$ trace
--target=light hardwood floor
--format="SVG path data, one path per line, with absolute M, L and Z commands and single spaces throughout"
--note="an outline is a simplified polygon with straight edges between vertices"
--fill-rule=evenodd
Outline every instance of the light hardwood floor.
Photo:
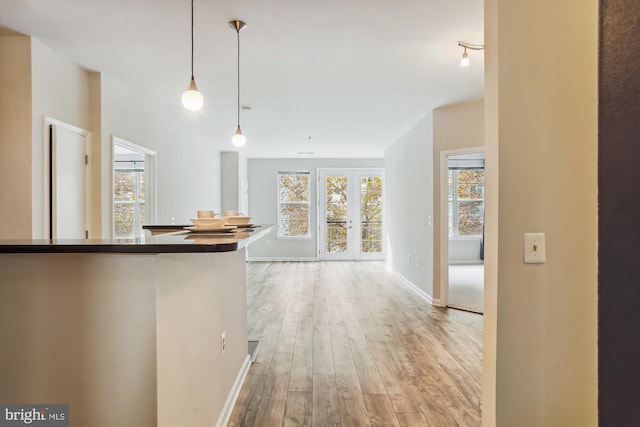
M 433 307 L 418 297 L 384 269 L 383 262 L 260 262 L 248 264 L 248 320 L 250 337 L 262 337 L 261 347 L 245 381 L 228 426 L 481 426 L 482 315 Z

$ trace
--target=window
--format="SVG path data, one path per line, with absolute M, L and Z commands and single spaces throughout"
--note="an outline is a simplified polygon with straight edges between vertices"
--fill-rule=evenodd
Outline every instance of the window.
M 449 169 L 449 192 L 448 196 L 449 206 L 449 237 L 472 236 L 477 236 L 482 235 L 483 230 L 484 212 L 484 169 L 480 168 L 470 168 L 468 169 Z
M 142 226 L 145 222 L 145 184 L 144 161 L 140 162 L 134 162 L 122 161 L 114 171 L 114 228 L 113 232 L 114 238 L 141 238 Z
M 303 237 L 310 237 L 310 209 L 309 172 L 299 172 L 279 171 L 278 176 L 278 237 L 288 238 Z

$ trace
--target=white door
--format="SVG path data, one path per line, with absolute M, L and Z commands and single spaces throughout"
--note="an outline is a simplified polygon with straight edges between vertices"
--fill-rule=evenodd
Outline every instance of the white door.
M 62 126 L 51 125 L 51 143 L 50 152 L 51 158 L 50 169 L 51 173 L 50 188 L 50 202 L 51 237 L 55 239 L 85 239 L 88 233 L 87 220 L 87 205 L 86 156 L 87 150 L 86 137 L 81 133 L 66 128 Z
M 379 169 L 320 169 L 318 173 L 319 205 L 319 253 L 321 260 L 384 259 L 383 230 L 383 171 Z

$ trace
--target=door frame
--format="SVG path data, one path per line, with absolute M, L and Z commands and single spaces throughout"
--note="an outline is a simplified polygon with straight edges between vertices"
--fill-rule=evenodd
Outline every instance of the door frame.
M 157 187 L 156 182 L 157 178 L 156 159 L 157 152 L 129 141 L 114 135 L 111 136 L 110 157 L 110 187 L 109 204 L 110 208 L 109 213 L 109 233 L 113 239 L 113 223 L 115 176 L 114 172 L 115 160 L 115 144 L 144 154 L 146 187 L 145 200 L 146 209 L 145 212 L 145 222 L 152 224 L 156 224 L 157 214 Z
M 52 153 L 50 148 L 52 143 L 50 130 L 51 126 L 56 126 L 78 134 L 85 138 L 85 153 L 88 157 L 92 150 L 92 132 L 45 115 L 43 117 L 43 158 L 43 213 L 42 217 L 43 225 L 43 233 L 42 238 L 48 239 L 51 234 L 52 225 L 50 220 L 51 204 L 50 190 L 51 180 L 51 157 Z M 92 226 L 91 203 L 93 194 L 91 178 L 92 172 L 92 160 L 90 156 L 85 169 L 85 206 L 86 228 L 88 232 L 88 237 L 92 238 Z
M 316 218 L 317 242 L 317 255 L 319 260 L 384 260 L 386 256 L 385 249 L 385 201 L 384 186 L 385 172 L 384 168 L 368 167 L 361 168 L 355 167 L 323 167 L 317 169 L 316 173 L 317 181 L 317 214 Z M 323 249 L 326 237 L 323 233 L 322 229 L 323 221 L 325 216 L 324 207 L 325 187 L 320 175 L 333 173 L 345 175 L 351 183 L 351 187 L 348 187 L 349 195 L 357 204 L 348 207 L 349 221 L 353 222 L 350 231 L 352 247 L 344 256 L 328 256 L 323 254 Z M 361 227 L 358 215 L 360 205 L 358 187 L 356 180 L 357 178 L 367 174 L 381 176 L 383 180 L 382 225 L 382 252 L 374 254 L 364 254 L 355 246 L 361 244 L 360 239 L 356 239 L 356 236 L 361 235 Z
M 448 159 L 453 156 L 478 153 L 482 152 L 486 156 L 484 145 L 479 147 L 473 147 L 440 151 L 440 220 L 438 226 L 439 227 L 440 241 L 439 249 L 440 253 L 440 298 L 439 305 L 443 307 L 448 307 L 449 281 L 448 266 L 449 268 L 449 247 L 448 222 L 449 218 L 448 213 Z M 485 199 L 485 207 L 486 205 L 486 197 Z

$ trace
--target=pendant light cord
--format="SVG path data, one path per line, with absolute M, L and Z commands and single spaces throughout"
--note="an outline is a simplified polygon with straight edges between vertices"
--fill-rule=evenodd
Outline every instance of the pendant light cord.
M 191 79 L 194 80 L 194 0 L 191 0 Z
M 239 33 L 239 29 L 240 28 L 236 27 L 237 37 L 237 117 L 238 127 L 240 127 L 240 48 Z

